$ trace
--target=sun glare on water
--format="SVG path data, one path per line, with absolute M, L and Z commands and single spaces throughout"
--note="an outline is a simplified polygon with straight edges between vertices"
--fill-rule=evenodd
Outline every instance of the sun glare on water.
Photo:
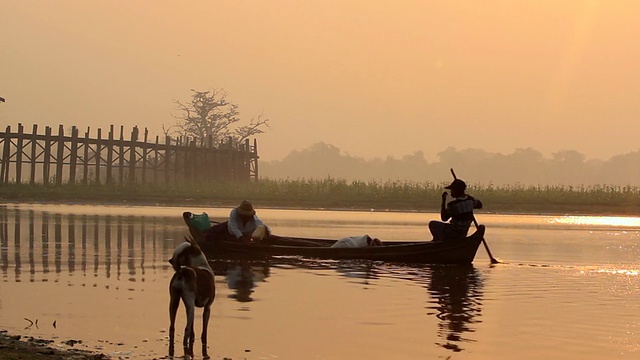
M 603 216 L 563 216 L 563 217 L 552 218 L 552 222 L 560 224 L 583 225 L 605 226 L 620 227 L 640 227 L 640 217 L 625 217 Z
M 621 275 L 638 276 L 640 272 L 636 269 L 600 269 L 595 272 L 602 273 L 606 273 L 614 275 Z

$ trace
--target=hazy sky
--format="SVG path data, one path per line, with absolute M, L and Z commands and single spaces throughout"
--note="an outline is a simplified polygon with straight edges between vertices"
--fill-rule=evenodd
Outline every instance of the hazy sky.
M 7 100 L 0 104 L 0 125 L 77 125 L 83 133 L 87 126 L 107 128 L 109 124 L 148 127 L 153 134 L 161 134 L 161 124 L 174 124 L 175 100 L 189 101 L 190 90 L 225 89 L 245 120 L 262 114 L 271 120 L 272 129 L 257 139 L 262 160 L 280 159 L 291 151 L 323 140 L 352 155 L 366 158 L 407 155 L 421 149 L 430 160 L 449 146 L 510 153 L 517 148 L 531 147 L 545 154 L 571 148 L 595 159 L 640 150 L 640 0 L 564 1 L 553 0 L 457 1 L 318 0 L 290 1 L 172 1 L 0 0 L 0 96 Z

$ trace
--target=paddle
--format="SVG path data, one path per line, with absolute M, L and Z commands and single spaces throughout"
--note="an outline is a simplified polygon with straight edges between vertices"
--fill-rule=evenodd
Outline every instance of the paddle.
M 492 264 L 498 264 L 499 262 L 498 260 L 493 257 L 485 240 L 483 235 L 482 240 L 482 241 L 487 253 L 489 256 Z M 476 228 L 477 230 L 479 226 L 477 221 L 474 214 L 472 218 Z M 450 170 L 452 175 L 455 181 L 457 177 L 452 167 Z

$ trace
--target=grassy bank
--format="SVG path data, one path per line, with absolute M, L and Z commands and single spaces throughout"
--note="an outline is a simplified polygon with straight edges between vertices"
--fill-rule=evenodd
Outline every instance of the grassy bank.
M 444 184 L 407 182 L 399 181 L 376 182 L 348 181 L 329 178 L 316 180 L 274 180 L 264 179 L 257 182 L 215 182 L 191 186 L 129 185 L 121 186 L 67 184 L 58 186 L 37 184 L 0 184 L 0 197 L 6 201 L 82 203 L 90 202 L 130 204 L 233 206 L 243 199 L 248 199 L 262 207 L 352 209 L 359 210 L 438 211 Z M 640 215 L 640 188 L 632 186 L 585 186 L 581 187 L 508 185 L 504 186 L 470 186 L 468 193 L 482 200 L 485 205 L 484 212 L 499 213 L 552 213 Z

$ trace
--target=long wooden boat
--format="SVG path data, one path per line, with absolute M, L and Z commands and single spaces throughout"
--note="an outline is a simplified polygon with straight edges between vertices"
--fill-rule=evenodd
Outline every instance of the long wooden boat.
M 259 243 L 244 244 L 236 241 L 212 240 L 206 239 L 203 233 L 195 228 L 191 223 L 191 212 L 184 212 L 183 217 L 191 233 L 207 256 L 212 259 L 264 259 L 277 256 L 296 256 L 323 259 L 361 259 L 392 262 L 431 264 L 471 264 L 485 233 L 485 225 L 479 225 L 476 231 L 465 239 L 441 242 L 425 241 L 382 241 L 383 245 L 357 248 L 350 248 L 330 247 L 338 240 L 279 236 L 275 235 L 269 236 Z

